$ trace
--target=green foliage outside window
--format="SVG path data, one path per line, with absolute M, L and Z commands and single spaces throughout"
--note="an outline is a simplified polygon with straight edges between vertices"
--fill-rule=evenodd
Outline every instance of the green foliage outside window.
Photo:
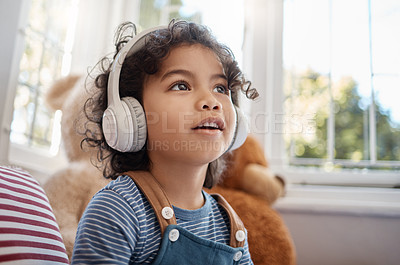
M 313 113 L 315 120 L 315 129 L 313 134 L 293 134 L 287 140 L 288 153 L 291 157 L 300 158 L 328 159 L 328 119 L 332 108 L 334 116 L 334 160 L 348 160 L 354 163 L 350 167 L 365 167 L 370 168 L 379 167 L 379 164 L 361 165 L 356 164 L 363 160 L 367 161 L 371 159 L 369 141 L 370 133 L 369 122 L 369 108 L 362 108 L 362 98 L 357 91 L 357 83 L 350 77 L 341 78 L 338 82 L 331 84 L 329 76 L 325 76 L 309 69 L 293 80 L 288 80 L 288 75 L 286 84 L 292 84 L 294 88 L 289 88 L 285 105 L 291 113 Z M 400 161 L 400 125 L 392 120 L 389 112 L 382 107 L 379 102 L 375 101 L 375 114 L 377 138 L 377 160 L 394 161 Z M 332 89 L 329 89 L 330 84 Z

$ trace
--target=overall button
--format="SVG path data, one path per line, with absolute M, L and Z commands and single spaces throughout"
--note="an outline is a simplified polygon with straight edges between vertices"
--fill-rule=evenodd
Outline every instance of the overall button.
M 234 261 L 238 261 L 242 258 L 243 254 L 241 251 L 239 251 L 235 253 L 234 258 L 233 256 Z
M 170 207 L 164 207 L 161 212 L 163 217 L 168 220 L 172 218 L 174 214 L 173 209 Z
M 235 235 L 236 240 L 240 242 L 244 241 L 246 236 L 244 231 L 242 230 L 238 230 Z
M 172 229 L 169 233 L 169 240 L 172 242 L 174 242 L 178 240 L 180 234 L 178 230 L 176 229 Z

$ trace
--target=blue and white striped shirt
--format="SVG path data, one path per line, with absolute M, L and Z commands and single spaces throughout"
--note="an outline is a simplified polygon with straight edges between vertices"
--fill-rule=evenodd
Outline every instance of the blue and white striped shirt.
M 111 182 L 94 196 L 85 211 L 79 224 L 73 252 L 72 264 L 151 264 L 157 255 L 161 241 L 161 231 L 154 211 L 144 195 L 137 187 L 131 178 L 127 176 L 121 176 Z M 196 210 L 186 210 L 174 207 L 174 212 L 178 225 L 203 238 L 229 245 L 230 235 L 229 219 L 226 213 L 211 196 L 204 192 L 205 202 L 204 206 Z M 245 252 L 240 264 L 252 264 L 246 238 L 245 247 Z

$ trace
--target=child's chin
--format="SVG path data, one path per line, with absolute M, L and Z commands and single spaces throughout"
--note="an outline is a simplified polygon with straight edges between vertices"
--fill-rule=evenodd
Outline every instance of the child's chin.
M 204 149 L 202 150 L 198 150 L 184 151 L 180 154 L 185 162 L 189 162 L 191 159 L 193 163 L 207 164 L 219 158 L 224 154 L 224 150 L 208 150 Z

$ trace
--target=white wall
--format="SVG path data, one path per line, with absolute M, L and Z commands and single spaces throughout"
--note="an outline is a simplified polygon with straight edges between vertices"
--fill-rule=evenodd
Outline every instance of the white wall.
M 298 186 L 289 188 L 287 196 L 279 201 L 275 206 L 281 214 L 291 233 L 296 247 L 298 265 L 315 265 L 319 264 L 330 265 L 352 265 L 356 264 L 369 265 L 392 265 L 399 264 L 400 256 L 400 192 L 394 189 L 370 188 L 317 187 L 313 186 Z
M 29 5 L 29 1 L 19 0 L 0 0 L 0 34 L 1 38 L 0 61 L 0 124 L 1 128 L 0 133 L 0 164 L 8 164 L 9 137 L 10 127 L 12 117 L 15 92 L 20 58 L 22 54 L 24 43 L 22 34 L 17 32 L 27 21 L 27 5 Z
M 384 217 L 365 216 L 342 214 L 333 214 L 321 212 L 317 213 L 312 213 L 305 211 L 282 211 L 281 213 L 292 235 L 297 251 L 297 257 L 298 265 L 353 265 L 357 264 L 368 265 L 394 265 L 399 264 L 400 258 L 400 253 L 399 249 L 400 243 L 400 221 L 398 217 L 394 218 Z
M 79 2 L 79 10 L 77 26 L 72 55 L 71 72 L 76 73 L 85 74 L 103 57 L 114 53 L 115 49 L 114 44 L 114 35 L 120 23 L 127 21 L 138 23 L 140 4 L 140 0 L 85 0 Z

